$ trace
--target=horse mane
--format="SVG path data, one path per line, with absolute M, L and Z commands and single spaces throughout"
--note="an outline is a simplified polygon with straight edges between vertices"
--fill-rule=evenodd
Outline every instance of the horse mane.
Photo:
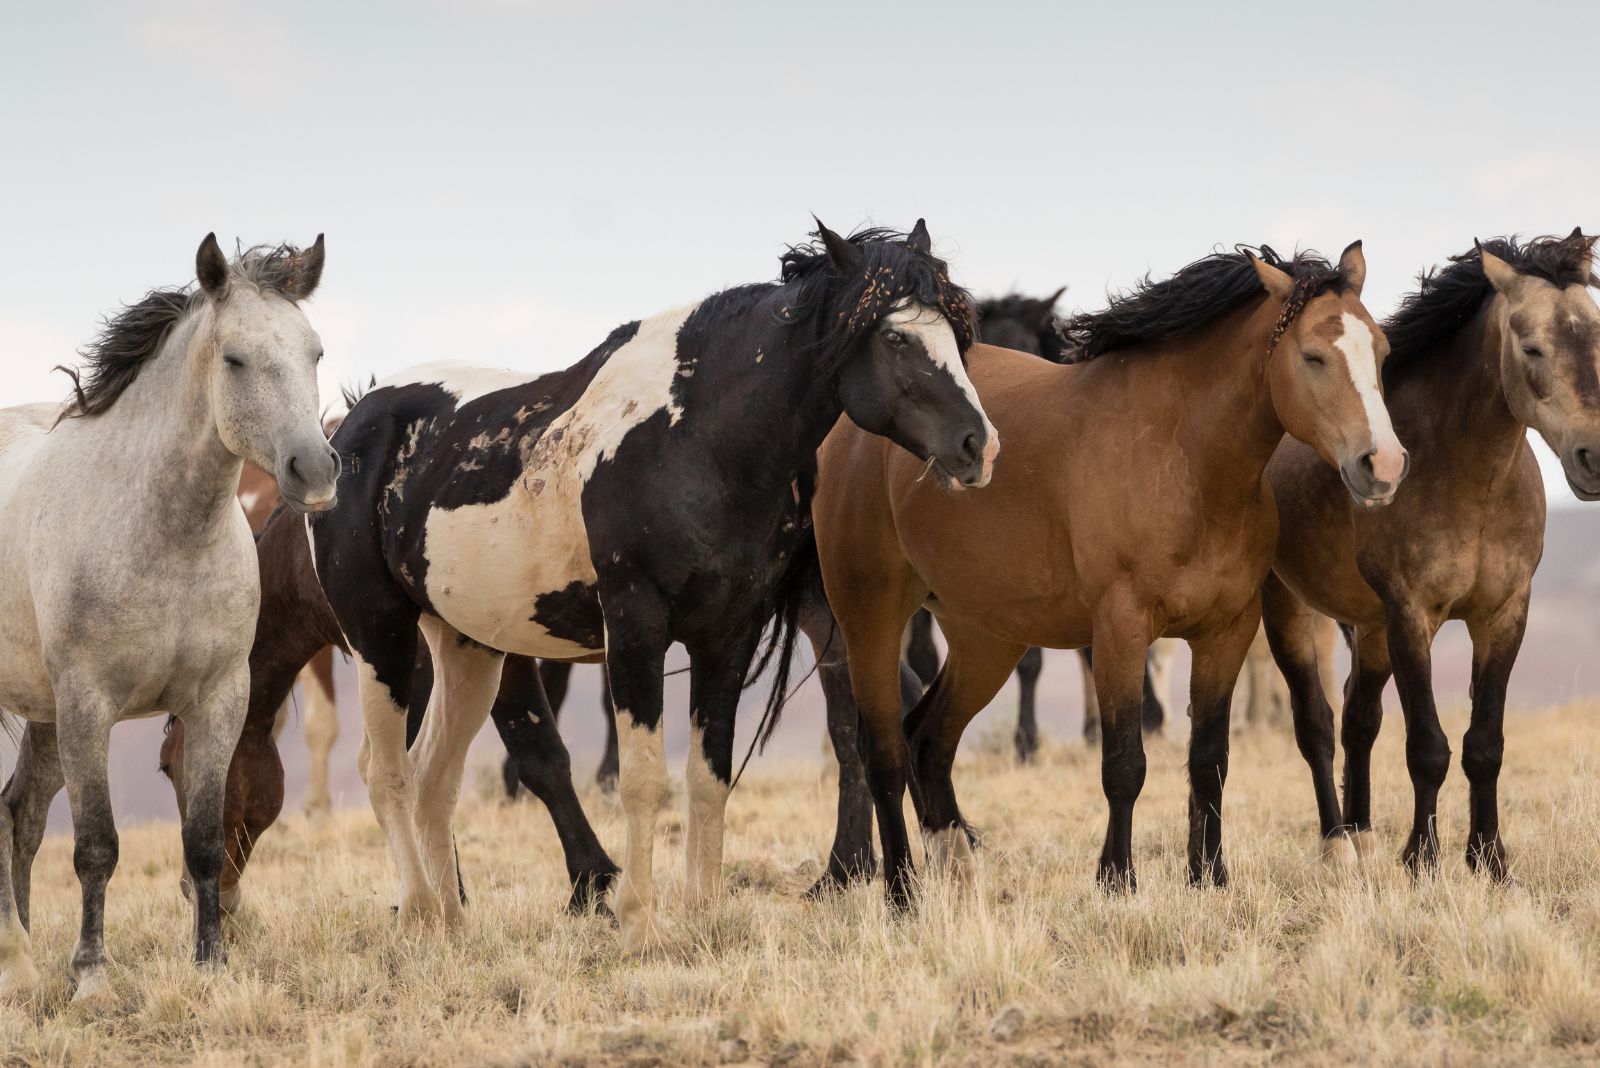
M 153 290 L 138 301 L 105 318 L 97 336 L 79 353 L 82 363 L 77 369 L 63 365 L 55 368 L 72 378 L 73 395 L 63 417 L 95 415 L 108 410 L 137 377 L 141 370 L 160 350 L 175 325 L 204 301 L 204 291 L 192 285 Z M 257 292 L 290 297 L 301 286 L 302 251 L 293 245 L 284 244 L 276 246 L 257 245 L 242 252 L 228 265 L 231 283 L 252 286 Z
M 1384 365 L 1385 379 L 1402 368 L 1418 363 L 1425 354 L 1443 349 L 1443 343 L 1475 316 L 1485 300 L 1493 294 L 1493 287 L 1482 267 L 1482 250 L 1486 250 L 1521 274 L 1541 278 L 1562 289 L 1570 285 L 1600 286 L 1600 279 L 1593 271 L 1591 251 L 1594 239 L 1576 231 L 1566 237 L 1540 236 L 1523 241 L 1514 235 L 1477 242 L 1474 248 L 1449 258 L 1448 266 L 1430 268 L 1417 275 L 1417 290 L 1405 296 L 1382 326 L 1391 346 L 1390 354 Z
M 1068 350 L 1064 362 L 1081 362 L 1134 345 L 1176 339 L 1221 316 L 1245 299 L 1265 291 L 1247 252 L 1292 276 L 1296 288 L 1279 323 L 1280 331 L 1308 300 L 1327 289 L 1340 290 L 1345 283 L 1335 267 L 1313 251 L 1298 251 L 1287 260 L 1264 244 L 1257 249 L 1239 245 L 1231 252 L 1218 251 L 1188 264 L 1167 279 L 1153 282 L 1148 274 L 1126 292 L 1109 296 L 1107 307 L 1099 312 L 1074 314 L 1059 327 Z
M 793 287 L 794 298 L 777 312 L 781 321 L 813 328 L 822 374 L 835 372 L 863 336 L 896 305 L 907 299 L 940 311 L 952 327 L 960 353 L 964 354 L 977 338 L 974 304 L 968 291 L 950 281 L 946 262 L 934 256 L 909 247 L 905 233 L 886 228 L 870 227 L 855 231 L 846 239 L 861 250 L 863 261 L 859 275 L 844 276 L 830 261 L 817 231 L 809 242 L 789 247 L 781 258 L 780 284 Z

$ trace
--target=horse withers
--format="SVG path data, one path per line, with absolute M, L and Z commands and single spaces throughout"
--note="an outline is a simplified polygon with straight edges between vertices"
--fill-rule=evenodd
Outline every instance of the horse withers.
M 842 631 L 855 695 L 870 733 L 869 763 L 891 902 L 909 902 L 911 863 L 901 804 L 909 771 L 930 855 L 963 870 L 971 863 L 970 845 L 950 777 L 957 744 L 968 721 L 990 701 L 1028 646 L 1096 649 L 1095 680 L 1105 724 L 1101 771 L 1110 817 L 1098 875 L 1106 886 L 1133 888 L 1132 812 L 1146 773 L 1141 728 L 1146 649 L 1160 635 L 1183 637 L 1193 648 L 1189 879 L 1225 882 L 1220 825 L 1231 694 L 1259 620 L 1259 587 L 1271 563 L 1277 521 L 1264 471 L 1285 432 L 1312 444 L 1366 502 L 1391 500 L 1406 462 L 1377 391 L 1385 339 L 1359 300 L 1366 265 L 1358 243 L 1335 266 L 1308 253 L 1284 260 L 1269 251 L 1214 254 L 1066 325 L 1078 361 L 1064 366 L 981 345 L 969 357 L 974 382 L 1007 447 L 991 485 L 980 495 L 951 495 L 921 477 L 920 467 L 844 421 L 822 448 L 814 523 L 828 599 Z M 922 605 L 932 609 L 949 644 L 945 667 L 901 729 L 899 652 L 904 623 Z
M 157 290 L 113 316 L 85 354 L 86 368 L 66 405 L 34 405 L 0 412 L 0 705 L 27 720 L 16 768 L 0 805 L 0 988 L 28 988 L 38 980 L 27 932 L 31 867 L 51 799 L 65 782 L 70 796 L 75 836 L 74 866 L 82 888 L 82 924 L 72 966 L 80 999 L 105 989 L 104 897 L 119 852 L 106 775 L 111 726 L 121 719 L 171 712 L 187 726 L 189 811 L 183 822 L 184 861 L 194 883 L 194 952 L 197 962 L 222 962 L 219 883 L 224 854 L 221 826 L 226 771 L 243 723 L 258 590 L 251 535 L 235 495 L 245 459 L 275 474 L 288 502 L 306 513 L 333 507 L 338 463 L 319 422 L 316 373 L 322 346 L 299 306 L 321 279 L 325 246 L 250 249 L 230 263 L 210 234 L 197 253 L 198 287 Z
M 1384 367 L 1384 388 L 1396 431 L 1416 461 L 1403 498 L 1381 512 L 1351 503 L 1335 477 L 1306 446 L 1286 440 L 1268 468 L 1282 529 L 1272 576 L 1264 588 L 1264 613 L 1275 656 L 1289 682 L 1298 744 L 1313 773 L 1324 856 L 1348 861 L 1372 828 L 1370 758 L 1382 720 L 1381 694 L 1392 673 L 1404 711 L 1407 765 L 1414 791 L 1413 823 L 1401 856 L 1413 870 L 1434 866 L 1438 856 L 1437 797 L 1452 755 L 1435 707 L 1431 677 L 1431 642 L 1446 619 L 1465 620 L 1473 647 L 1470 725 L 1463 740 L 1462 765 L 1471 789 L 1467 863 L 1499 880 L 1506 875 L 1506 853 L 1499 831 L 1497 792 L 1508 681 L 1526 626 L 1532 578 L 1542 553 L 1545 518 L 1543 482 L 1526 434 L 1530 426 L 1551 446 L 1574 493 L 1584 500 L 1600 499 L 1600 312 L 1594 297 L 1593 239 L 1576 230 L 1566 238 L 1486 240 L 1423 278 L 1383 326 L 1394 349 Z M 1316 680 L 1318 660 L 1310 635 L 1317 614 L 1332 616 L 1354 631 L 1342 726 L 1345 759 L 1343 812 L 1335 784 L 1333 716 Z

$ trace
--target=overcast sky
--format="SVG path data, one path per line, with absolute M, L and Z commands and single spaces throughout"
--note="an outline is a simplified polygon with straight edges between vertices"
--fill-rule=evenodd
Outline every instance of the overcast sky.
M 981 293 L 1071 285 L 1066 303 L 1088 305 L 1147 270 L 1165 273 L 1221 243 L 1299 244 L 1334 253 L 1356 237 L 1367 242 L 1369 307 L 1384 315 L 1416 271 L 1486 235 L 1600 229 L 1591 55 L 1600 35 L 1600 3 L 946 4 L 633 4 L 553 0 L 367 4 L 161 0 L 101 4 L 1 1 L 0 25 L 0 404 L 62 396 L 64 380 L 48 368 L 72 359 L 102 313 L 154 286 L 189 281 L 197 243 L 211 229 L 228 244 L 328 237 L 328 269 L 309 314 L 326 341 L 330 384 L 443 357 L 540 370 L 573 363 L 615 324 L 774 274 L 784 244 L 803 238 L 813 212 L 841 231 L 868 220 L 904 228 L 922 214 L 960 280 Z M 1557 477 L 1551 500 L 1571 500 Z

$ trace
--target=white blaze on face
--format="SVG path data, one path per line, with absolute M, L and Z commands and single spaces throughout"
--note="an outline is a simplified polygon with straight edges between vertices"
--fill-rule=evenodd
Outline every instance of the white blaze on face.
M 953 330 L 943 315 L 915 303 L 908 302 L 888 313 L 885 320 L 907 336 L 919 341 L 933 363 L 950 374 L 970 404 L 980 415 L 985 436 L 982 479 L 976 486 L 988 485 L 1000 445 L 998 434 L 983 408 L 962 362 Z
M 1378 385 L 1378 369 L 1371 328 L 1347 311 L 1342 317 L 1343 333 L 1333 344 L 1343 357 L 1346 370 L 1356 391 L 1362 402 L 1375 452 L 1372 459 L 1373 476 L 1380 481 L 1392 484 L 1399 481 L 1405 469 L 1405 453 L 1395 434 Z

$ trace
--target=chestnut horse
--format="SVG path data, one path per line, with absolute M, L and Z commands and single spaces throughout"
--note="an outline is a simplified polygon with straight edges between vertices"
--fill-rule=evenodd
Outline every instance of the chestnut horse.
M 1387 343 L 1359 299 L 1366 265 L 1357 242 L 1333 265 L 1308 253 L 1284 260 L 1270 250 L 1213 254 L 1065 326 L 1078 362 L 1064 366 L 981 344 L 971 351 L 971 376 L 1007 447 L 982 495 L 947 494 L 913 462 L 843 420 L 823 444 L 813 517 L 826 592 L 842 633 L 855 696 L 870 734 L 868 763 L 892 904 L 909 903 L 911 858 L 901 805 L 910 763 L 930 855 L 966 869 L 972 854 L 950 777 L 955 751 L 966 723 L 989 702 L 1029 646 L 1096 649 L 1096 683 L 1105 724 L 1101 774 L 1111 813 L 1098 875 L 1105 886 L 1133 889 L 1132 812 L 1146 772 L 1141 730 L 1145 650 L 1160 635 L 1181 636 L 1193 650 L 1189 878 L 1225 882 L 1220 823 L 1231 693 L 1259 621 L 1259 588 L 1271 564 L 1277 521 L 1264 470 L 1286 431 L 1313 444 L 1361 500 L 1375 506 L 1391 500 L 1406 466 L 1378 392 L 1378 365 Z M 901 730 L 899 652 L 905 622 L 922 605 L 936 614 L 949 647 L 944 667 Z
M 1397 432 L 1416 460 L 1403 501 L 1384 513 L 1349 507 L 1334 478 L 1303 445 L 1285 441 L 1267 470 L 1280 510 L 1282 537 L 1262 601 L 1274 652 L 1290 686 L 1297 739 L 1313 775 L 1325 856 L 1349 856 L 1348 834 L 1370 831 L 1370 753 L 1382 721 L 1381 693 L 1392 671 L 1404 710 L 1407 763 L 1414 790 L 1414 819 L 1402 858 L 1414 870 L 1437 863 L 1436 801 L 1451 758 L 1431 687 L 1431 643 L 1445 619 L 1465 620 L 1474 646 L 1471 720 L 1463 743 L 1462 766 L 1471 787 L 1467 863 L 1499 880 L 1506 874 L 1506 854 L 1498 830 L 1497 792 L 1507 683 L 1524 634 L 1532 577 L 1542 553 L 1545 511 L 1542 480 L 1526 434 L 1532 426 L 1554 450 L 1576 495 L 1600 500 L 1600 313 L 1589 287 L 1600 284 L 1591 270 L 1593 239 L 1576 230 L 1567 238 L 1489 240 L 1423 277 L 1384 326 L 1394 349 L 1384 369 L 1385 392 Z M 1329 615 L 1354 628 L 1353 657 L 1343 716 L 1345 794 L 1342 816 L 1333 776 L 1333 716 L 1314 681 L 1318 659 L 1308 639 L 1314 612 Z

